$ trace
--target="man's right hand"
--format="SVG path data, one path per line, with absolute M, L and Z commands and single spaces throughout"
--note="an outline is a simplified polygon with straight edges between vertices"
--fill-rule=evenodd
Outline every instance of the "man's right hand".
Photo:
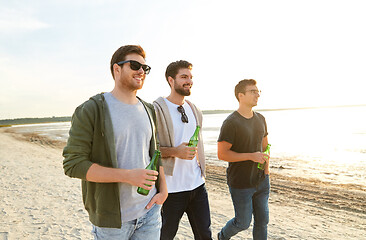
M 256 153 L 252 153 L 251 156 L 251 160 L 254 162 L 258 162 L 262 164 L 263 163 L 267 161 L 268 161 L 268 160 L 270 156 L 261 152 L 254 152 Z
M 177 157 L 181 159 L 191 160 L 196 156 L 197 152 L 197 147 L 188 147 L 188 143 L 183 143 L 176 147 L 176 152 L 175 157 Z
M 128 180 L 126 182 L 134 186 L 140 187 L 145 189 L 147 190 L 151 190 L 155 184 L 155 182 L 159 173 L 157 171 L 144 169 L 130 169 L 132 170 L 128 170 L 127 177 Z M 149 185 L 151 186 L 146 186 Z

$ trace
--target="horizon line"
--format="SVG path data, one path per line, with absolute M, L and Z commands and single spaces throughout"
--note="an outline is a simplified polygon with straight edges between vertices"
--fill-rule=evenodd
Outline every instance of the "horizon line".
M 273 108 L 259 109 L 255 109 L 255 111 L 276 111 L 295 110 L 316 109 L 329 108 L 333 108 L 354 107 L 362 107 L 366 106 L 366 104 L 355 104 L 353 105 L 349 105 L 323 106 L 303 107 L 299 107 L 279 108 Z M 71 118 L 71 116 L 52 116 L 50 117 L 26 117 L 14 118 L 0 119 L 0 121 L 18 120 L 25 119 L 42 119 L 63 118 Z M 202 110 L 202 113 L 205 114 L 226 113 L 236 111 L 236 109 L 209 109 L 207 110 Z
M 255 109 L 255 111 L 275 111 L 294 110 L 298 110 L 313 109 L 332 108 L 354 107 L 362 107 L 366 106 L 366 104 L 354 104 L 352 105 L 338 105 L 322 106 L 304 107 L 297 107 L 279 108 L 273 108 L 259 109 Z M 218 109 L 216 110 L 202 110 L 203 113 L 208 114 L 213 114 L 218 112 L 222 112 L 222 113 L 235 111 L 237 111 L 233 109 L 229 110 Z

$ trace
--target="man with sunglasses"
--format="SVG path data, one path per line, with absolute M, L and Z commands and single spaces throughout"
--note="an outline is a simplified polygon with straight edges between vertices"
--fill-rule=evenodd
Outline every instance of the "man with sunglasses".
M 166 70 L 165 77 L 171 89 L 170 95 L 166 98 L 160 97 L 153 103 L 157 114 L 158 130 L 158 134 L 162 156 L 162 161 L 164 168 L 169 195 L 162 208 L 162 218 L 163 222 L 160 239 L 165 240 L 173 240 L 177 232 L 180 220 L 184 213 L 187 214 L 195 239 L 211 239 L 211 231 L 210 227 L 211 223 L 209 206 L 207 192 L 205 186 L 205 158 L 201 131 L 199 135 L 199 141 L 197 147 L 188 147 L 189 140 L 194 133 L 196 126 L 202 126 L 202 113 L 196 106 L 184 97 L 191 95 L 192 79 L 192 64 L 183 60 L 170 63 Z
M 223 123 L 220 132 L 218 140 L 218 158 L 230 163 L 227 170 L 227 180 L 235 211 L 235 217 L 227 222 L 218 234 L 218 240 L 227 240 L 239 232 L 249 228 L 253 215 L 254 216 L 253 235 L 253 240 L 262 240 L 267 239 L 267 227 L 269 220 L 269 214 L 268 201 L 270 188 L 269 175 L 269 155 L 262 153 L 268 144 L 267 129 L 265 118 L 259 113 L 253 111 L 252 108 L 257 105 L 260 92 L 257 87 L 255 79 L 244 79 L 237 84 L 235 88 L 235 95 L 239 103 L 238 110 L 229 115 Z M 266 161 L 264 170 L 258 168 L 258 163 L 262 164 Z
M 74 113 L 68 141 L 63 153 L 64 159 L 63 165 L 65 173 L 69 176 L 82 179 L 82 187 L 83 201 L 93 227 L 94 239 L 134 239 L 155 240 L 160 238 L 161 218 L 161 205 L 168 195 L 163 168 L 159 166 L 159 172 L 145 169 L 157 147 L 156 132 L 156 116 L 153 106 L 145 102 L 136 96 L 138 90 L 142 88 L 146 76 L 151 68 L 145 64 L 145 52 L 140 46 L 132 45 L 126 45 L 118 49 L 112 56 L 110 66 L 115 85 L 111 92 L 98 94 L 79 106 Z M 144 196 L 137 193 L 137 186 L 150 190 L 148 195 Z

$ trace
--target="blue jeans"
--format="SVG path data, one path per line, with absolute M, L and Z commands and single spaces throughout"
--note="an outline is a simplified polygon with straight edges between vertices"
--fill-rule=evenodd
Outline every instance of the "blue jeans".
M 163 222 L 161 232 L 161 240 L 173 240 L 177 232 L 180 221 L 185 211 L 187 215 L 195 238 L 196 239 L 203 239 L 201 240 L 211 239 L 211 225 L 210 212 L 207 192 L 204 183 L 202 185 L 191 191 L 187 191 L 175 193 L 169 193 L 167 200 L 164 203 L 162 209 L 162 220 Z
M 252 213 L 254 217 L 253 234 L 253 240 L 260 240 L 267 239 L 267 227 L 269 220 L 269 213 L 268 202 L 270 189 L 269 176 L 270 175 L 266 175 L 265 178 L 257 187 L 245 189 L 237 189 L 229 187 L 234 207 L 235 213 L 235 217 L 227 222 L 225 226 L 221 230 L 218 235 L 219 240 L 226 240 L 237 234 L 239 232 L 248 229 L 250 225 L 252 218 Z
M 93 230 L 94 240 L 125 240 L 129 239 L 134 240 L 157 240 L 160 238 L 161 220 L 161 205 L 157 205 L 155 204 L 145 215 L 137 219 L 133 220 L 123 223 L 121 228 L 104 228 L 93 226 Z

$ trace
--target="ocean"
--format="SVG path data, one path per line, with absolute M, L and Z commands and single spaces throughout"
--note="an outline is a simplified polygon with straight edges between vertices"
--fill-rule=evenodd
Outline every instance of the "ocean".
M 268 138 L 271 145 L 271 152 L 270 171 L 285 175 L 316 179 L 337 184 L 353 184 L 362 185 L 366 190 L 366 106 L 356 106 L 354 107 L 343 107 L 283 110 L 259 111 L 266 119 L 269 134 Z M 203 115 L 203 135 L 206 155 L 208 163 L 221 166 L 227 166 L 226 162 L 217 159 L 217 140 L 222 122 L 231 113 L 211 113 Z M 68 131 L 70 127 L 70 122 L 37 124 L 13 126 L 18 132 L 33 132 L 61 141 L 66 141 L 68 137 Z

